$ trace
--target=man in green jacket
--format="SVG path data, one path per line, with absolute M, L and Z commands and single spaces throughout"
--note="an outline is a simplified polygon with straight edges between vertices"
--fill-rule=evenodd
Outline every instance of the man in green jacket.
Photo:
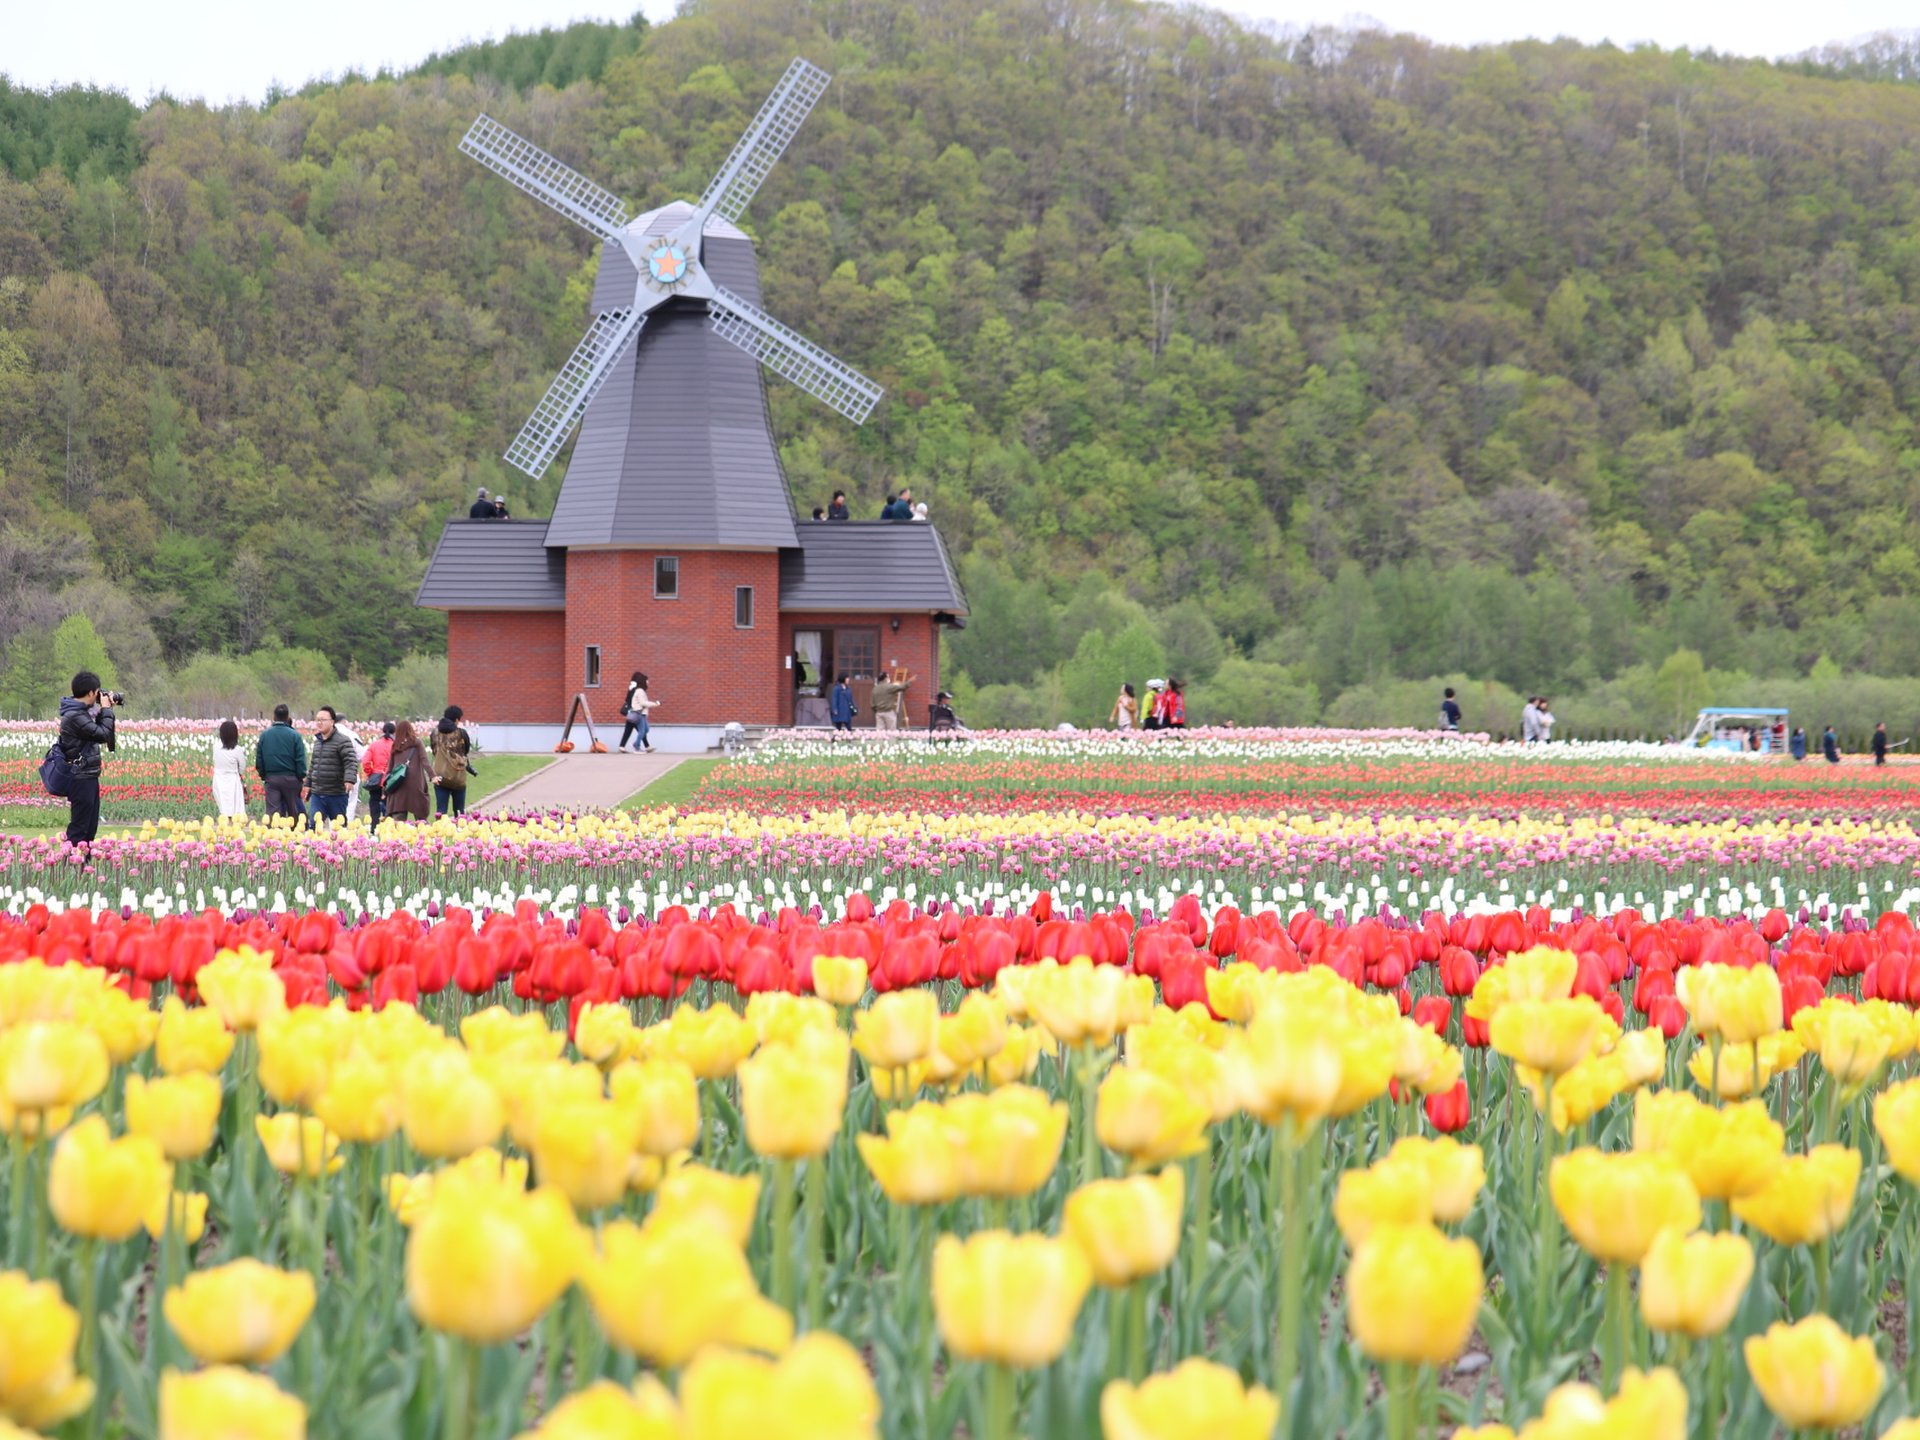
M 307 771 L 307 752 L 305 742 L 292 724 L 288 705 L 280 704 L 274 708 L 273 723 L 259 735 L 256 745 L 256 768 L 264 784 L 267 817 L 298 818 L 304 813 L 302 791 Z

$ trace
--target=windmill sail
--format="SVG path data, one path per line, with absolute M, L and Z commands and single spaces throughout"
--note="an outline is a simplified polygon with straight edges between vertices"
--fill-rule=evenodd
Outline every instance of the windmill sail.
M 801 58 L 795 58 L 699 202 L 701 213 L 714 213 L 731 222 L 738 220 L 772 166 L 778 161 L 830 81 L 829 74 Z
M 533 478 L 538 478 L 570 435 L 576 423 L 645 321 L 645 316 L 631 309 L 598 315 L 504 456 L 507 462 Z
M 734 293 L 717 286 L 712 307 L 712 332 L 757 358 L 762 364 L 857 423 L 863 423 L 883 393 L 882 387 Z
M 459 149 L 602 239 L 615 239 L 632 215 L 621 199 L 483 113 L 460 141 Z

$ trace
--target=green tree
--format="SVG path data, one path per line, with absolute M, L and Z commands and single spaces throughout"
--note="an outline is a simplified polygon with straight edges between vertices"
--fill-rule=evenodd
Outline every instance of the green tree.
M 1707 704 L 1711 693 L 1705 666 L 1699 651 L 1682 648 L 1674 651 L 1662 662 L 1654 676 L 1653 697 L 1670 732 L 1681 735 L 1689 730 L 1699 709 Z
M 116 689 L 120 683 L 118 674 L 105 645 L 89 618 L 85 614 L 73 613 L 62 620 L 51 635 L 51 658 L 55 670 L 69 677 L 83 670 L 91 671 L 99 676 L 105 688 Z

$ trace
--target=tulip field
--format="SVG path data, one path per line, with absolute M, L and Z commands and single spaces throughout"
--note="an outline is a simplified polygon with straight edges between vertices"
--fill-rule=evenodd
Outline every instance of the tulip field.
M 1920 935 L 1910 772 L 1617 747 L 1502 747 L 1410 736 L 1217 733 L 1160 740 L 1034 736 L 828 743 L 789 737 L 716 769 L 679 808 L 294 832 L 165 813 L 83 852 L 45 838 L 0 840 L 0 1436 L 718 1440 L 1430 1437 L 1920 1436 Z

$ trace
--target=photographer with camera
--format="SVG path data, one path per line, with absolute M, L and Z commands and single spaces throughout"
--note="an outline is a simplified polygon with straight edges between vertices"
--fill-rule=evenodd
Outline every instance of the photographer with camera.
M 71 695 L 60 700 L 58 746 L 69 772 L 66 793 L 70 807 L 70 819 L 65 839 L 72 845 L 90 844 L 97 835 L 100 809 L 101 744 L 109 750 L 115 749 L 115 718 L 111 707 L 125 703 L 123 694 L 102 691 L 100 678 L 91 671 L 81 671 L 72 678 Z

